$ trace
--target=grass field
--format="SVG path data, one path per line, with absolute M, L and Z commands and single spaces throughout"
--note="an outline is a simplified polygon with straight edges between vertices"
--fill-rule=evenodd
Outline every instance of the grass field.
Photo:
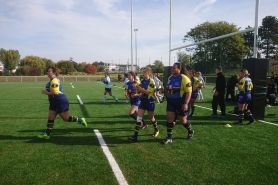
M 278 130 L 277 107 L 266 108 L 265 121 L 276 124 L 274 125 L 263 123 L 258 121 L 251 126 L 241 126 L 232 124 L 237 120 L 236 116 L 229 115 L 224 119 L 211 118 L 207 116 L 213 111 L 204 108 L 211 108 L 212 93 L 209 84 L 203 91 L 206 100 L 195 104 L 202 107 L 196 107 L 195 116 L 189 119 L 192 123 L 195 134 L 192 141 L 185 140 L 187 132 L 183 126 L 178 123 L 174 128 L 173 137 L 173 143 L 166 145 L 159 144 L 166 137 L 165 119 L 166 121 L 165 111 L 166 103 L 156 105 L 155 116 L 159 124 L 160 134 L 157 138 L 150 137 L 154 130 L 150 124 L 148 129 L 140 130 L 138 143 L 131 142 L 126 139 L 134 133 L 135 121 L 127 115 L 130 106 L 125 104 L 124 96 L 122 87 L 123 83 L 114 83 L 113 92 L 120 99 L 118 104 L 109 96 L 106 104 L 100 104 L 103 97 L 104 86 L 96 82 L 83 82 L 63 83 L 64 91 L 70 102 L 70 114 L 86 118 L 88 125 L 87 129 L 76 123 L 63 122 L 60 118 L 56 119 L 50 140 L 39 140 L 36 136 L 45 132 L 47 117 L 48 105 L 47 96 L 40 94 L 46 82 L 27 83 L 0 83 L 1 94 L 0 117 L 0 184 L 34 184 L 38 185 L 51 184 L 77 184 L 108 185 L 119 184 L 93 130 L 98 129 L 122 172 L 129 185 L 193 184 L 278 184 Z M 227 107 L 227 111 L 232 111 L 234 106 L 231 102 Z M 80 105 L 77 99 L 78 94 L 84 104 Z M 232 128 L 226 128 L 224 124 L 231 124 Z

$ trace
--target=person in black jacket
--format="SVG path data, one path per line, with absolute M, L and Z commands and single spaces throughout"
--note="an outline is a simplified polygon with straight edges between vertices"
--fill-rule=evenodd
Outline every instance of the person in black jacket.
M 270 78 L 269 81 L 267 89 L 267 93 L 266 96 L 268 100 L 268 104 L 267 107 L 270 107 L 271 105 L 275 105 L 276 101 L 275 103 L 277 95 L 277 86 L 274 81 L 274 79 Z
M 213 89 L 213 97 L 212 104 L 213 114 L 210 115 L 210 117 L 214 117 L 225 118 L 225 115 L 226 107 L 224 99 L 226 86 L 226 81 L 224 76 L 222 72 L 222 68 L 223 67 L 219 66 L 215 68 L 215 71 L 217 75 L 216 81 L 216 85 Z M 219 104 L 221 112 L 221 115 L 217 115 L 217 108 L 218 104 Z
M 239 84 L 238 77 L 237 75 L 235 75 L 231 76 L 228 80 L 227 85 L 226 100 L 227 102 L 228 100 L 229 95 L 231 95 L 231 102 L 234 102 L 235 100 L 235 87 L 238 82 Z
M 278 85 L 278 80 L 277 73 L 273 71 L 272 70 L 270 79 L 273 79 L 275 84 Z

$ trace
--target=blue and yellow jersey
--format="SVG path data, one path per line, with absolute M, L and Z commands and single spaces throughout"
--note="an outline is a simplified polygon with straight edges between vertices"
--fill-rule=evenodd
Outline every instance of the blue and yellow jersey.
M 133 87 L 133 83 L 134 84 L 140 85 L 140 81 L 131 81 L 133 82 L 129 81 L 126 83 L 126 85 L 127 91 L 130 96 L 130 97 L 135 94 L 139 94 L 141 92 L 138 92 L 136 88 Z
M 197 85 L 202 85 L 202 82 L 198 80 L 199 79 L 195 77 L 191 77 L 190 80 L 191 80 L 192 88 L 193 91 L 196 90 Z
M 62 86 L 61 85 L 60 80 L 56 77 L 52 79 L 46 84 L 46 90 L 49 92 L 55 92 L 59 94 L 63 94 Z M 52 95 L 47 96 L 50 98 L 54 96 Z
M 239 81 L 238 89 L 240 92 L 244 92 L 244 93 L 248 92 L 252 92 L 251 91 L 253 88 L 252 80 L 248 77 L 243 77 L 245 78 L 241 78 Z
M 167 96 L 167 98 L 181 98 L 184 94 L 188 92 L 192 92 L 192 87 L 190 79 L 186 76 L 182 74 L 181 75 L 175 76 L 170 76 L 167 83 L 166 87 L 168 91 Z
M 149 99 L 154 96 L 155 83 L 154 80 L 149 78 L 150 79 L 145 80 L 144 78 L 141 82 L 141 87 L 148 91 L 149 93 L 148 95 L 142 92 L 142 96 L 140 97 L 144 98 L 148 98 Z

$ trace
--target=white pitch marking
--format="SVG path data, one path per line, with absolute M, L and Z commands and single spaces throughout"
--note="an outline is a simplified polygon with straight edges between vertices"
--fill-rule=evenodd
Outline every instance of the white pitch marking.
M 77 97 L 77 98 L 80 104 L 83 105 L 83 103 L 80 97 L 79 96 L 78 94 Z
M 104 153 L 107 158 L 112 169 L 117 180 L 120 185 L 128 185 L 128 183 L 123 175 L 123 174 L 117 163 L 106 144 L 99 130 L 95 129 L 94 131 L 98 139 Z
M 264 121 L 262 120 L 257 120 L 257 121 L 268 124 L 276 126 L 278 126 L 278 124 L 273 123 Z M 204 107 L 196 105 L 194 106 L 199 107 L 204 109 L 213 110 L 210 108 Z M 225 113 L 230 115 L 239 116 L 237 114 L 227 113 Z M 217 112 L 222 112 L 218 110 L 217 110 Z

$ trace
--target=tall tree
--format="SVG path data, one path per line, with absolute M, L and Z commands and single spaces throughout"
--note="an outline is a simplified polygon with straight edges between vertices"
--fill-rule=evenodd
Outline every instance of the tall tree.
M 177 54 L 177 58 L 178 62 L 182 63 L 182 65 L 188 68 L 189 68 L 193 67 L 190 65 L 192 65 L 191 62 L 191 56 L 189 55 L 185 52 L 180 51 L 175 54 Z
M 3 64 L 5 67 L 5 68 L 9 70 L 9 72 L 12 70 L 16 69 L 17 66 L 20 59 L 20 55 L 18 51 L 19 50 L 6 50 L 2 48 L 0 51 L 0 59 Z
M 96 61 L 91 64 L 95 66 L 98 68 L 98 61 Z
M 153 62 L 153 66 L 152 69 L 154 73 L 159 73 L 164 72 L 164 63 L 163 65 L 162 61 L 158 60 L 156 60 Z
M 244 46 L 244 39 L 242 35 L 237 35 L 201 44 L 190 48 L 193 53 L 192 60 L 195 68 L 195 66 L 203 67 L 197 70 L 201 70 L 205 72 L 212 72 L 207 69 L 214 69 L 215 66 L 220 65 L 224 67 L 233 68 L 237 67 L 241 64 L 242 56 L 242 49 Z M 193 28 L 185 35 L 183 41 L 198 42 L 212 38 L 227 34 L 234 32 L 239 31 L 239 30 L 235 24 L 230 24 L 223 21 L 217 22 L 206 22 L 197 26 Z
M 48 69 L 50 67 L 55 67 L 56 65 L 51 59 L 43 58 L 41 59 L 44 61 L 46 69 Z M 46 70 L 45 69 L 44 74 L 46 74 Z
M 242 49 L 242 51 L 243 57 L 241 58 L 251 58 L 253 56 L 254 40 L 254 33 L 252 32 L 247 32 L 243 34 L 244 39 L 245 41 L 244 40 L 244 45 Z M 252 28 L 249 26 L 246 29 Z
M 265 58 L 269 59 L 273 59 L 278 58 L 277 56 L 278 44 L 278 19 L 274 16 L 266 16 L 262 21 L 262 26 L 259 27 L 259 36 L 260 40 L 259 42 L 260 48 L 265 56 Z
M 85 73 L 89 74 L 93 74 L 97 73 L 97 67 L 96 66 L 91 64 L 87 64 L 86 66 L 85 64 L 84 71 Z
M 37 56 L 26 56 L 26 57 L 20 60 L 20 65 L 23 70 L 23 74 L 26 75 L 41 75 L 45 74 L 46 69 L 46 65 L 45 61 L 41 58 Z M 37 69 L 39 70 L 36 70 Z
M 61 60 L 57 62 L 57 67 L 62 70 L 62 74 L 70 74 L 76 71 L 74 67 L 74 66 L 73 62 L 72 62 L 68 60 Z

